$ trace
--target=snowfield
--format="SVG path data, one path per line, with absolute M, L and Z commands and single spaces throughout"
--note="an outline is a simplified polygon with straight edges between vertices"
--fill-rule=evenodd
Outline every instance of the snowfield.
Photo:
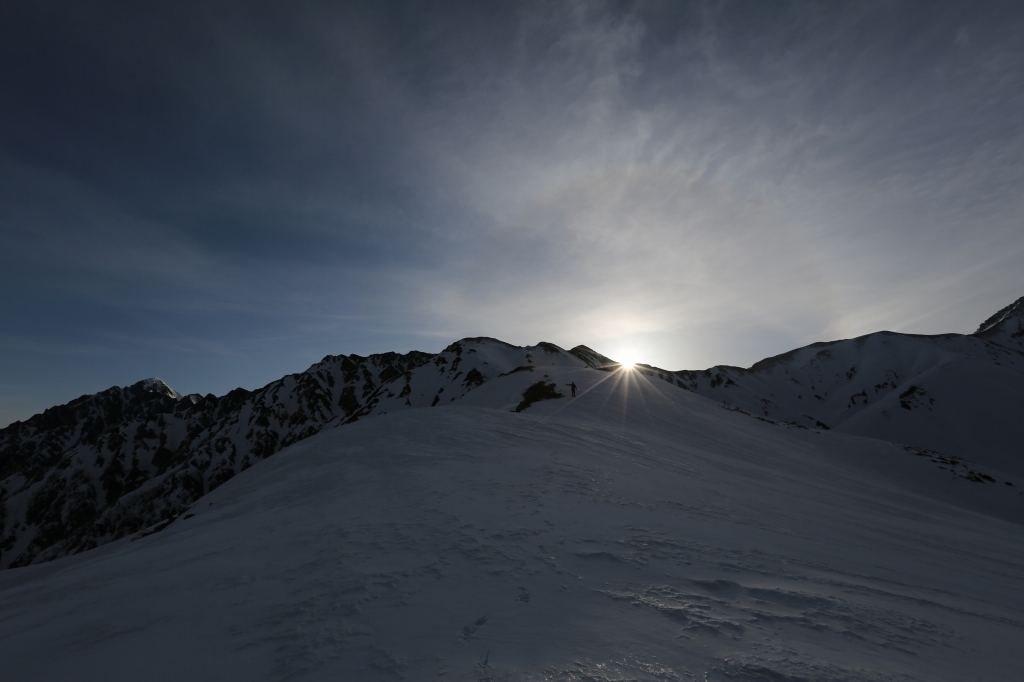
M 419 352 L 329 356 L 300 373 L 288 375 L 252 392 L 239 388 L 223 396 L 181 395 L 156 378 L 87 395 L 0 430 L 0 569 L 21 567 L 85 551 L 148 529 L 162 528 L 187 512 L 199 499 L 260 461 L 323 430 L 390 413 L 457 403 L 520 410 L 557 391 L 555 385 L 534 382 L 529 392 L 503 379 L 518 373 L 527 378 L 540 368 L 608 370 L 619 364 L 583 345 L 567 351 L 547 342 L 521 348 L 489 337 L 459 339 L 437 354 Z M 1024 297 L 987 319 L 974 334 L 915 335 L 880 332 L 853 339 L 812 344 L 743 368 L 720 366 L 701 371 L 670 371 L 644 365 L 638 369 L 645 378 L 667 382 L 757 418 L 815 430 L 829 430 L 901 443 L 970 481 L 992 483 L 1006 475 L 1024 476 L 1020 445 L 1024 437 Z
M 676 372 L 689 390 L 756 415 L 780 421 L 911 444 L 969 460 L 1019 476 L 1024 475 L 1020 445 L 1024 439 L 1024 352 L 974 335 L 955 334 L 926 336 L 880 332 L 853 339 L 815 344 L 760 361 L 750 368 L 717 367 L 701 372 Z
M 1024 664 L 1024 480 L 884 440 L 760 421 L 639 371 L 602 371 L 578 362 L 536 359 L 533 370 L 495 372 L 454 402 L 421 381 L 416 394 L 381 396 L 378 414 L 310 436 L 236 474 L 157 534 L 140 533 L 75 556 L 0 572 L 0 654 L 4 680 L 818 680 L 1017 680 Z M 564 397 L 542 400 L 514 413 L 528 387 L 549 381 Z M 436 404 L 434 409 L 383 410 L 404 398 Z M 578 398 L 569 398 L 568 382 L 579 385 Z

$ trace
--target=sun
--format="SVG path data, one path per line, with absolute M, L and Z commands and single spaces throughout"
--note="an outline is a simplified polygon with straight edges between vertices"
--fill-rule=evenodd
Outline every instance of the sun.
M 624 351 L 619 354 L 619 362 L 622 369 L 633 369 L 633 368 L 637 361 L 635 354 L 631 351 Z

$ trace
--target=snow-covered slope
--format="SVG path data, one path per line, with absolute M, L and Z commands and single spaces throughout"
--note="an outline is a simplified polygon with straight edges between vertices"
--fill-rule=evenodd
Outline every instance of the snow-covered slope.
M 404 355 L 389 353 L 364 358 L 357 356 L 329 356 L 300 374 L 290 375 L 252 393 L 239 388 L 222 397 L 193 395 L 182 397 L 158 380 L 148 380 L 124 389 L 116 387 L 50 410 L 0 431 L 0 555 L 0 567 L 16 566 L 84 550 L 173 518 L 194 501 L 260 459 L 331 424 L 358 419 L 379 387 L 433 356 L 414 352 Z
M 415 368 L 405 397 L 403 379 L 377 403 L 437 404 L 437 408 L 400 410 L 311 436 L 232 478 L 159 533 L 107 545 L 89 553 L 0 573 L 0 658 L 4 680 L 659 680 L 859 681 L 1014 680 L 1024 667 L 1024 509 L 1020 483 L 958 477 L 943 462 L 897 445 L 828 431 L 794 428 L 752 419 L 641 372 L 601 372 L 565 353 L 532 348 L 533 370 L 499 371 L 495 365 L 522 362 L 526 349 L 466 344 L 444 362 Z M 538 382 L 564 397 L 540 400 L 517 414 L 509 410 Z M 455 402 L 471 368 L 492 375 Z M 419 390 L 420 372 L 437 381 Z M 579 386 L 578 398 L 568 398 L 568 382 Z
M 193 502 L 258 461 L 329 426 L 350 423 L 368 415 L 452 402 L 503 372 L 554 362 L 575 368 L 612 361 L 582 346 L 569 353 L 549 344 L 521 348 L 488 338 L 457 341 L 437 355 L 414 351 L 404 355 L 389 353 L 368 356 L 329 356 L 302 373 L 289 375 L 252 393 L 239 388 L 222 397 L 193 395 L 183 397 L 155 379 L 81 398 L 0 430 L 0 567 L 19 566 L 89 549 L 126 535 L 160 526 L 177 517 Z
M 974 335 L 985 339 L 1017 350 L 1024 351 L 1024 296 L 997 312 L 980 325 Z
M 698 394 L 764 418 L 910 444 L 981 463 L 1016 475 L 1024 472 L 1024 358 L 1024 349 L 1013 344 L 1024 307 L 1024 298 L 987 322 L 977 334 L 925 336 L 881 332 L 848 340 L 818 343 L 758 362 L 748 369 L 720 366 L 703 371 L 676 372 L 681 384 Z
M 301 373 L 290 375 L 253 392 L 237 389 L 222 397 L 178 394 L 156 378 L 86 397 L 0 430 L 0 567 L 21 566 L 88 549 L 134 533 L 156 530 L 182 514 L 189 505 L 260 460 L 323 429 L 410 408 L 427 408 L 454 403 L 514 409 L 529 403 L 522 391 L 541 380 L 544 368 L 608 370 L 616 363 L 583 345 L 566 352 L 551 343 L 519 348 L 488 337 L 458 340 L 439 354 L 424 353 L 330 356 Z M 645 366 L 640 372 L 758 417 L 820 430 L 828 429 L 901 443 L 932 451 L 930 458 L 943 457 L 969 478 L 972 462 L 1014 475 L 1024 474 L 1024 419 L 1024 297 L 990 317 L 974 335 L 919 336 L 882 332 L 850 340 L 816 344 L 759 362 L 749 369 L 721 366 L 702 371 L 673 372 Z M 495 379 L 515 375 L 523 385 L 517 395 L 487 388 Z M 536 397 L 565 388 L 535 388 Z

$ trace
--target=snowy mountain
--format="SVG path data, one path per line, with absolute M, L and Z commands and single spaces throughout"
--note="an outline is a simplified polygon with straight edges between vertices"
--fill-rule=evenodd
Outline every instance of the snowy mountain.
M 1018 679 L 1024 659 L 1024 499 L 1021 481 L 958 477 L 943 460 L 879 440 L 758 420 L 679 388 L 676 376 L 652 371 L 600 371 L 606 360 L 582 349 L 518 348 L 488 340 L 466 340 L 423 362 L 407 359 L 334 359 L 211 411 L 210 439 L 245 433 L 263 416 L 284 435 L 315 424 L 290 424 L 301 406 L 337 424 L 360 413 L 378 415 L 314 434 L 261 461 L 249 452 L 251 467 L 192 504 L 160 533 L 122 539 L 74 557 L 0 572 L 0 663 L 4 680 L 548 680 L 917 682 Z M 233 440 L 205 471 L 245 456 Z M 152 449 L 134 448 L 141 471 Z M 185 404 L 178 419 L 200 422 Z M 359 376 L 346 384 L 343 366 Z
M 157 378 L 87 396 L 0 430 L 0 568 L 17 567 L 87 550 L 127 536 L 157 532 L 188 511 L 195 502 L 261 460 L 324 429 L 390 413 L 452 404 L 522 411 L 538 400 L 559 398 L 567 389 L 547 380 L 549 372 L 584 370 L 608 377 L 616 362 L 582 345 L 567 352 L 552 344 L 518 347 L 485 337 L 458 340 L 439 354 L 423 353 L 333 356 L 253 392 L 237 389 L 222 397 L 178 394 Z M 721 366 L 702 371 L 673 372 L 641 365 L 633 376 L 666 382 L 759 418 L 818 431 L 827 429 L 901 443 L 968 480 L 986 484 L 1024 473 L 1020 445 L 1024 437 L 1024 352 L 1020 346 L 1023 298 L 988 319 L 974 335 L 917 336 L 882 332 L 850 340 L 816 344 L 759 362 L 749 369 Z
M 1024 374 L 1024 297 L 985 321 L 974 335 L 950 334 L 927 336 L 880 332 L 848 340 L 812 344 L 757 363 L 747 369 L 720 365 L 703 371 L 684 371 L 675 373 L 685 388 L 755 416 L 812 428 L 825 429 L 908 444 L 979 463 L 1015 475 L 1024 474 Z
M 531 371 L 552 361 L 579 367 L 612 361 L 581 346 L 571 354 L 549 344 L 520 348 L 491 339 L 463 339 L 435 355 L 414 351 L 404 355 L 389 353 L 369 356 L 328 356 L 302 373 L 289 375 L 252 393 L 239 388 L 223 396 L 180 395 L 155 378 L 124 388 L 114 388 L 76 400 L 0 430 L 0 567 L 16 567 L 86 550 L 134 533 L 157 530 L 184 512 L 195 501 L 256 462 L 329 426 L 350 423 L 369 415 L 454 401 L 503 372 Z
M 1018 350 L 1024 351 L 1024 296 L 997 312 L 980 325 L 974 335 L 999 344 Z

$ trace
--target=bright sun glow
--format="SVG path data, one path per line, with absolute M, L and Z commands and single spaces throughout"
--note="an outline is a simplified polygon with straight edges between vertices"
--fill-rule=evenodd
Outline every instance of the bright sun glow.
M 634 354 L 630 351 L 624 351 L 618 354 L 618 359 L 623 369 L 632 369 L 635 364 L 636 364 L 637 360 Z

